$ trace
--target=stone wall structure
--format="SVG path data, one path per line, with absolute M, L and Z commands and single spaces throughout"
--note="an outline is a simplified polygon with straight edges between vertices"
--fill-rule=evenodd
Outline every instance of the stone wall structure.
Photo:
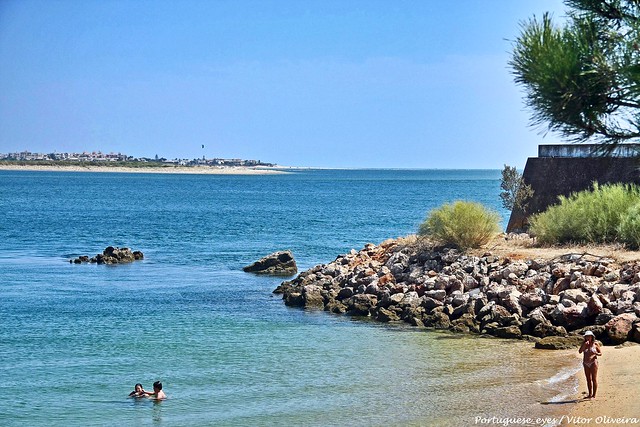
M 600 184 L 615 183 L 631 183 L 640 184 L 640 144 L 625 144 L 606 157 L 598 153 L 599 146 L 593 145 L 539 145 L 539 155 L 528 159 L 523 174 L 523 180 L 533 188 L 534 194 L 530 200 L 525 211 L 514 209 L 511 214 L 507 228 L 507 232 L 514 232 L 526 230 L 528 224 L 527 220 L 530 215 L 544 211 L 547 207 L 556 204 L 560 195 L 568 196 L 572 193 L 585 190 L 591 188 L 594 181 Z

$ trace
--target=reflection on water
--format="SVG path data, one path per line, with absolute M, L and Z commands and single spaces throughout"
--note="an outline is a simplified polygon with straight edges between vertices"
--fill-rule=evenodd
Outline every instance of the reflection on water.
M 162 424 L 162 417 L 163 401 L 161 400 L 154 399 L 153 402 L 152 418 L 153 422 L 154 425 L 158 425 Z

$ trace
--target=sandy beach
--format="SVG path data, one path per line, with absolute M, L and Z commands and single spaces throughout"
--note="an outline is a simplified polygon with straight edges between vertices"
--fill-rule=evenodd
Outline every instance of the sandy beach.
M 223 175 L 265 175 L 282 174 L 289 173 L 282 168 L 276 168 L 258 167 L 260 168 L 223 166 L 216 167 L 212 166 L 177 166 L 132 168 L 128 167 L 115 167 L 91 165 L 83 166 L 43 166 L 29 165 L 25 166 L 19 165 L 0 165 L 0 170 L 17 171 L 34 171 L 77 172 L 100 172 L 123 173 L 144 173 L 167 174 L 200 174 Z
M 603 355 L 599 358 L 598 389 L 596 399 L 585 399 L 587 388 L 585 377 L 582 369 L 577 373 L 579 384 L 578 394 L 570 400 L 559 403 L 567 404 L 566 414 L 561 415 L 561 426 L 575 425 L 640 426 L 640 345 L 628 344 L 619 348 L 606 346 L 602 348 Z

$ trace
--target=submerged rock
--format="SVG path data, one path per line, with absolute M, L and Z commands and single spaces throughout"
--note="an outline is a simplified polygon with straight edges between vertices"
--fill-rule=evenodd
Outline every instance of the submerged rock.
M 297 266 L 295 260 L 291 251 L 278 251 L 264 257 L 250 265 L 243 267 L 243 271 L 258 274 L 262 274 L 280 276 L 290 276 L 297 273 Z
M 541 339 L 535 343 L 535 348 L 540 349 L 554 350 L 558 350 L 573 349 L 579 347 L 582 343 L 584 339 L 580 336 L 574 336 L 562 337 L 554 336 L 550 336 Z

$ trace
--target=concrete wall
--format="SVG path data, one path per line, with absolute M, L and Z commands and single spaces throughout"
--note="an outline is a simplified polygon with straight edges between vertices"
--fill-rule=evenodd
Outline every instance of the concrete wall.
M 580 191 L 591 188 L 594 180 L 601 184 L 619 182 L 640 184 L 640 159 L 628 157 L 540 157 L 528 159 L 523 174 L 523 178 L 526 183 L 532 186 L 534 194 L 527 207 L 526 212 L 516 210 L 512 211 L 507 228 L 507 232 L 521 231 L 527 228 L 527 219 L 529 215 L 544 211 L 549 206 L 557 203 L 559 195 L 567 196 L 574 192 Z
M 602 155 L 603 144 L 551 144 L 547 145 L 538 145 L 538 157 L 567 157 L 571 158 L 582 157 L 597 157 Z M 640 155 L 640 144 L 621 144 L 613 148 L 607 157 L 635 157 Z

